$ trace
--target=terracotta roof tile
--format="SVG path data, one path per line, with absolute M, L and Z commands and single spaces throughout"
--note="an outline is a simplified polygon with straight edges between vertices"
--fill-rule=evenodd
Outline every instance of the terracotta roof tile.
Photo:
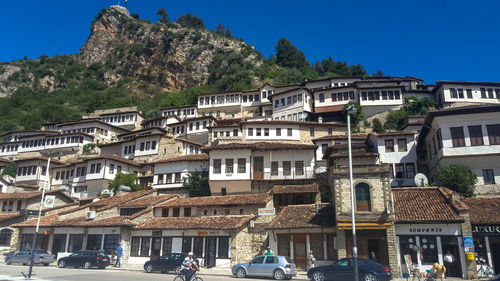
M 155 190 L 147 190 L 145 191 L 141 191 L 131 192 L 123 194 L 112 196 L 89 204 L 90 207 L 95 207 L 97 211 L 101 211 L 112 208 L 117 206 L 121 203 L 124 202 L 128 202 L 130 201 L 150 194 L 156 192 Z
M 13 161 L 16 162 L 20 162 L 31 161 L 35 160 L 48 161 L 48 159 L 47 157 L 39 156 L 38 157 L 34 157 L 19 159 Z M 51 160 L 50 164 L 66 165 L 66 163 L 53 158 L 51 158 Z
M 114 160 L 120 162 L 135 166 L 140 166 L 140 164 L 132 160 L 116 155 L 104 154 L 105 155 L 100 155 L 92 158 L 86 159 L 88 161 L 102 159 Z
M 250 142 L 246 143 L 237 143 L 217 144 L 213 144 L 209 146 L 205 146 L 202 150 L 223 150 L 248 149 L 254 151 L 282 150 L 297 150 L 316 149 L 317 147 L 316 145 L 306 144 L 286 143 L 278 142 Z
M 148 196 L 143 197 L 119 204 L 119 207 L 144 207 L 153 206 L 165 201 L 167 201 L 175 197 L 176 197 L 176 195 L 170 194 L 168 195 Z
M 277 185 L 273 187 L 272 192 L 273 194 L 277 194 L 298 193 L 318 193 L 319 191 L 318 184 L 314 183 L 313 184 L 295 185 Z
M 202 161 L 207 161 L 209 160 L 209 156 L 204 153 L 200 153 L 202 154 L 194 154 L 181 156 L 169 158 L 161 160 L 156 161 L 151 163 L 152 164 L 171 163 L 180 162 Z
M 376 132 L 371 133 L 371 135 L 378 136 L 390 136 L 407 135 L 415 135 L 418 133 L 414 131 L 409 131 L 403 130 L 405 131 L 394 131 L 390 132 L 374 133 Z
M 3 221 L 19 217 L 22 217 L 22 214 L 18 213 L 0 213 L 0 221 Z
M 342 140 L 346 140 L 348 139 L 348 135 L 346 134 L 341 134 L 337 135 L 329 135 L 313 139 L 313 141 L 320 140 L 338 140 L 336 139 Z M 367 134 L 352 134 L 351 137 L 352 140 L 364 140 L 367 138 Z
M 264 194 L 248 194 L 246 195 L 237 195 L 215 196 L 198 197 L 184 198 L 178 198 L 157 206 L 158 207 L 169 207 L 192 206 L 202 206 L 243 205 L 263 205 L 267 203 L 271 198 L 271 197 Z
M 449 202 L 437 188 L 425 188 L 413 187 L 409 188 L 392 188 L 395 214 L 395 223 L 404 223 L 419 222 L 423 223 L 438 222 L 462 222 L 463 219 L 457 212 Z
M 28 192 L 10 193 L 0 193 L 0 199 L 6 200 L 19 199 L 30 199 L 32 198 L 41 197 L 42 193 L 42 191 L 36 191 L 32 192 Z M 67 195 L 63 192 L 58 190 L 50 190 L 45 192 L 46 195 L 57 195 L 57 194 L 64 198 L 65 198 L 70 202 L 74 202 L 74 199 Z
M 465 202 L 469 209 L 471 224 L 476 225 L 500 225 L 500 198 L 496 197 L 497 198 L 464 198 Z
M 281 120 L 261 120 L 257 121 L 252 120 L 248 121 L 242 121 L 239 123 L 249 125 L 255 124 L 272 125 L 296 125 L 303 126 L 324 127 L 345 127 L 348 126 L 344 123 L 333 123 L 327 122 L 323 123 L 308 121 L 303 121 Z
M 291 229 L 314 228 L 333 228 L 335 225 L 335 211 L 333 205 L 325 204 L 321 204 L 317 207 L 319 208 L 318 213 L 316 213 L 316 204 L 311 204 L 309 205 L 290 205 L 283 208 L 280 212 L 271 222 L 268 227 L 268 229 Z
M 130 221 L 130 216 L 118 216 L 101 219 L 88 220 L 84 217 L 80 217 L 72 219 L 66 220 L 59 220 L 57 215 L 50 215 L 50 216 L 41 217 L 40 224 L 41 227 L 71 227 L 69 226 L 78 227 L 96 227 L 119 226 L 131 226 L 135 225 Z M 13 225 L 13 227 L 25 227 L 36 226 L 37 220 L 35 219 L 30 220 Z
M 195 229 L 206 230 L 226 230 L 239 229 L 255 217 L 251 215 L 249 216 L 218 216 L 196 217 L 158 217 L 148 221 L 135 227 L 135 229 L 158 229 L 181 230 Z
M 0 157 L 0 163 L 14 163 L 14 162 L 8 159 Z

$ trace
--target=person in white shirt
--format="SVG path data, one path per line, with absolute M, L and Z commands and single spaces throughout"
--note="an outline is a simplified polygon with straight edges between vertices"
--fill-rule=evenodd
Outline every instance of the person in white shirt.
M 199 270 L 198 264 L 195 261 L 193 257 L 194 256 L 192 252 L 189 252 L 187 256 L 184 260 L 182 264 L 182 268 L 181 271 L 186 277 L 185 276 L 185 281 L 190 281 L 195 271 Z
M 454 274 L 451 274 L 455 261 L 455 259 L 453 255 L 450 250 L 447 250 L 447 251 L 443 258 L 444 263 L 446 270 L 446 277 L 450 277 Z

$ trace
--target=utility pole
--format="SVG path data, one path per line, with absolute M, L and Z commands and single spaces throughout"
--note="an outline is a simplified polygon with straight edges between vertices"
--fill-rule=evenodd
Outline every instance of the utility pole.
M 354 277 L 354 281 L 359 281 L 358 264 L 357 241 L 356 236 L 355 213 L 355 195 L 353 185 L 352 150 L 351 145 L 352 147 L 351 138 L 351 112 L 356 112 L 356 108 L 352 105 L 348 105 L 347 109 L 348 136 L 348 143 L 349 165 L 349 170 L 351 202 L 352 227 L 352 251 L 353 257 Z

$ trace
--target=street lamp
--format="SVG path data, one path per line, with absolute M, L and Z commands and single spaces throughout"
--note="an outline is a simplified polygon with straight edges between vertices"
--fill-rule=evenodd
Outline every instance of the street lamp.
M 356 107 L 352 105 L 348 105 L 346 109 L 347 111 L 348 138 L 348 142 L 349 174 L 349 178 L 351 201 L 352 228 L 352 252 L 353 256 L 354 276 L 354 280 L 357 281 L 359 280 L 358 273 L 358 262 L 357 243 L 356 236 L 355 213 L 355 195 L 353 185 L 353 173 L 352 166 L 351 129 L 350 118 L 351 114 L 357 111 Z
M 41 153 L 47 156 L 47 165 L 45 179 L 45 183 L 42 188 L 42 192 L 39 209 L 36 228 L 35 231 L 32 244 L 31 256 L 28 262 L 29 264 L 29 270 L 27 278 L 31 278 L 32 274 L 32 270 L 34 262 L 34 258 L 36 247 L 38 235 L 41 216 L 45 197 L 46 188 L 50 190 L 50 166 L 51 158 L 57 156 L 62 156 L 68 154 L 73 153 L 73 149 L 69 151 L 61 151 L 53 152 L 55 151 L 50 151 L 46 153 Z

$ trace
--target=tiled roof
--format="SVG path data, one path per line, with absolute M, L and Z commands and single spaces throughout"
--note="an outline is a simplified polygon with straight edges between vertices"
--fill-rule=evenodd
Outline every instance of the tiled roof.
M 200 153 L 202 154 L 194 154 L 181 156 L 164 159 L 151 163 L 152 164 L 170 163 L 181 162 L 200 161 L 207 161 L 209 160 L 209 156 L 204 153 Z
M 99 155 L 99 156 L 87 159 L 87 161 L 97 160 L 101 159 L 105 159 L 112 160 L 124 163 L 135 166 L 140 166 L 140 164 L 132 160 L 116 155 L 105 154 L 103 155 Z
M 178 198 L 157 206 L 158 207 L 169 207 L 192 206 L 208 206 L 249 205 L 262 205 L 266 203 L 272 198 L 264 194 L 248 194 L 244 195 L 237 195 L 215 196 L 198 197 L 184 198 Z
M 390 132 L 374 133 L 376 132 L 371 133 L 371 135 L 378 136 L 390 136 L 407 135 L 414 135 L 418 133 L 414 131 L 408 131 L 404 130 L 402 131 L 394 131 Z
M 500 198 L 496 197 L 497 198 L 468 198 L 464 199 L 466 204 L 469 209 L 471 224 L 476 225 L 500 225 Z
M 395 223 L 409 223 L 418 222 L 422 223 L 443 222 L 462 222 L 463 218 L 459 215 L 440 190 L 436 188 L 426 188 L 412 187 L 408 188 L 392 188 L 395 214 Z
M 318 184 L 314 183 L 313 184 L 295 185 L 275 185 L 272 190 L 273 195 L 274 194 L 282 194 L 301 193 L 318 193 L 319 191 Z
M 352 156 L 355 157 L 371 157 L 378 156 L 378 153 L 374 152 L 367 151 L 364 149 L 356 149 L 352 150 Z M 328 156 L 331 158 L 335 158 L 348 157 L 348 151 L 341 151 L 339 152 L 333 153 Z
M 14 162 L 5 158 L 0 157 L 0 163 L 12 163 Z
M 291 229 L 314 228 L 333 228 L 335 225 L 335 215 L 334 206 L 327 204 L 320 204 L 318 207 L 318 213 L 316 213 L 316 204 L 310 204 L 308 205 L 290 205 L 283 208 L 280 212 L 271 222 L 268 226 L 268 229 Z
M 323 123 L 307 121 L 302 121 L 280 120 L 254 120 L 256 121 L 250 120 L 252 121 L 241 121 L 241 124 L 244 124 L 248 126 L 253 124 L 270 125 L 295 125 L 304 126 L 325 127 L 346 127 L 346 124 L 342 123 L 328 123 L 330 122 Z
M 101 219 L 87 220 L 86 218 L 82 217 L 66 220 L 58 220 L 58 215 L 45 216 L 40 219 L 40 227 L 71 227 L 69 226 L 77 227 L 97 227 L 120 226 L 131 226 L 135 225 L 130 221 L 130 216 L 118 216 Z M 15 227 L 25 227 L 36 226 L 37 220 L 35 219 L 30 220 L 13 225 Z
M 349 139 L 347 134 L 340 134 L 338 135 L 330 135 L 317 138 L 313 139 L 313 141 L 318 140 L 334 140 L 338 139 L 345 140 Z M 351 134 L 351 139 L 354 140 L 364 140 L 367 138 L 367 134 Z
M 147 191 L 142 191 L 130 192 L 119 195 L 112 196 L 92 203 L 91 202 L 90 207 L 94 207 L 98 210 L 96 211 L 101 211 L 112 208 L 117 206 L 121 203 L 130 201 L 150 194 L 156 192 L 155 190 L 145 190 Z
M 162 202 L 167 201 L 177 196 L 169 193 L 168 195 L 148 196 L 143 197 L 129 201 L 125 202 L 119 204 L 119 207 L 144 207 L 153 206 Z
M 33 157 L 20 159 L 14 160 L 14 162 L 18 162 L 33 161 L 37 160 L 46 161 L 44 162 L 48 161 L 48 158 L 46 157 L 39 156 L 37 157 Z M 51 158 L 51 160 L 50 164 L 66 165 L 66 163 L 53 158 Z
M 205 146 L 202 150 L 227 150 L 248 149 L 254 151 L 280 150 L 297 150 L 316 149 L 317 147 L 316 145 L 308 144 L 284 143 L 280 142 L 250 142 L 246 143 L 237 143 L 217 144 L 213 144 L 209 146 Z
M 23 216 L 19 213 L 0 213 L 0 221 L 3 221 L 15 218 Z
M 0 199 L 5 200 L 25 199 L 29 199 L 39 197 L 41 197 L 42 193 L 42 191 L 36 191 L 32 192 L 28 192 L 10 193 L 0 193 Z M 73 202 L 75 200 L 74 199 L 70 197 L 63 192 L 58 190 L 50 190 L 45 192 L 45 195 L 59 195 L 64 198 L 66 198 L 69 202 Z
M 239 229 L 255 217 L 251 215 L 249 216 L 217 216 L 195 217 L 159 217 L 155 218 L 135 227 L 135 229 L 157 229 L 180 230 L 198 229 L 201 230 L 226 230 Z

